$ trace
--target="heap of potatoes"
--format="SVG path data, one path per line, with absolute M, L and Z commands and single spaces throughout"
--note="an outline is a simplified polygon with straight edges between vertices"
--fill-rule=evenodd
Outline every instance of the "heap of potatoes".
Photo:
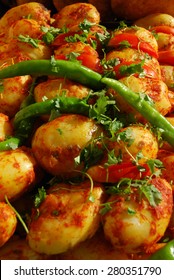
M 93 4 L 101 14 L 101 20 L 110 20 L 115 18 L 129 20 L 135 20 L 145 16 L 152 13 L 166 13 L 174 16 L 174 9 L 173 0 L 164 0 L 166 1 L 161 0 L 155 1 L 157 0 L 133 0 L 129 1 L 121 0 L 99 0 L 101 1 L 95 0 L 82 1 L 68 0 L 54 0 L 50 1 L 46 0 L 34 1 L 41 3 L 49 8 L 54 8 L 58 11 L 65 6 L 78 2 L 87 2 Z M 18 5 L 30 2 L 34 2 L 27 0 L 2 0 L 3 4 L 11 6 Z

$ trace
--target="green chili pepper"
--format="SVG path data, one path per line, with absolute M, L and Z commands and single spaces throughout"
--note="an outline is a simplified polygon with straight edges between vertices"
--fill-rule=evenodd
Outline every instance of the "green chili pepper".
M 36 76 L 51 75 L 58 77 L 62 77 L 73 80 L 74 81 L 80 83 L 93 89 L 100 89 L 104 86 L 103 85 L 100 81 L 102 76 L 98 73 L 93 71 L 77 62 L 74 62 L 62 60 L 26 60 L 28 61 L 23 61 L 12 65 L 8 67 L 4 68 L 0 71 L 0 79 L 8 78 L 17 76 L 30 75 Z
M 151 255 L 149 259 L 152 260 L 174 260 L 174 239 L 170 241 L 166 244 L 166 245 L 158 250 L 153 254 Z
M 2 151 L 14 149 L 18 148 L 22 143 L 21 139 L 17 137 L 10 137 L 10 138 L 1 142 L 0 143 L 0 151 Z
M 174 146 L 174 128 L 170 122 L 163 116 L 148 102 L 142 98 L 139 94 L 134 92 L 127 87 L 123 84 L 116 80 L 105 77 L 101 79 L 101 82 L 110 87 L 114 89 L 120 95 L 135 109 L 148 121 L 154 126 L 160 128 L 161 130 L 162 136 L 173 148 Z
M 88 115 L 90 106 L 86 103 L 86 99 L 80 99 L 75 97 L 71 97 L 61 96 L 48 100 L 32 104 L 24 108 L 17 112 L 14 119 L 14 127 L 19 129 L 18 127 L 19 127 L 22 121 L 31 119 L 34 117 L 50 113 L 52 109 L 56 109 L 61 113 L 76 113 L 84 115 Z

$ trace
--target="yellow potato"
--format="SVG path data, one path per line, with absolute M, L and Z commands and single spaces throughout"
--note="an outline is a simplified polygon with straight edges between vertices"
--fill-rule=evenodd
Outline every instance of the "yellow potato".
M 54 25 L 55 27 L 62 28 L 66 26 L 67 28 L 71 29 L 78 25 L 85 20 L 87 20 L 91 22 L 92 23 L 96 23 L 97 25 L 100 21 L 100 15 L 97 9 L 92 5 L 88 3 L 76 3 L 74 4 L 68 5 L 61 9 L 54 17 L 55 20 Z
M 156 109 L 157 110 L 163 115 L 165 115 L 170 112 L 171 108 L 171 104 L 169 100 L 168 93 L 168 88 L 165 83 L 161 80 L 148 78 L 141 78 L 133 76 L 129 76 L 129 77 L 122 78 L 119 80 L 133 91 L 141 94 L 148 95 L 152 100 Z M 142 120 L 142 118 L 140 114 L 136 113 L 134 109 L 130 107 L 130 105 L 126 102 L 123 99 L 120 95 L 115 92 L 112 91 L 118 103 L 118 106 L 122 112 L 133 113 L 136 117 L 138 119 Z
M 76 115 L 66 114 L 68 115 L 63 115 L 39 127 L 36 131 L 32 141 L 32 148 L 34 155 L 39 163 L 46 171 L 53 175 L 64 177 L 78 176 L 79 174 L 74 170 L 78 170 L 82 168 L 82 165 L 76 166 L 75 158 L 79 156 L 82 149 L 94 138 L 99 134 L 101 130 L 97 124 L 93 120 L 81 115 Z
M 108 202 L 111 203 L 111 210 L 106 213 L 103 217 L 103 226 L 106 239 L 108 239 L 116 249 L 119 249 L 127 253 L 137 253 L 143 251 L 145 251 L 159 240 L 164 234 L 166 230 L 170 220 L 173 208 L 173 198 L 172 189 L 168 182 L 164 179 L 158 178 L 154 178 L 149 182 L 161 193 L 162 199 L 159 204 L 155 206 L 151 206 L 144 195 L 141 196 L 137 188 L 131 187 L 131 194 L 113 195 L 109 198 Z
M 17 222 L 16 214 L 14 212 L 9 205 L 4 202 L 0 202 L 0 247 L 2 247 L 10 238 L 14 233 L 16 228 Z
M 28 95 L 29 88 L 31 84 L 32 80 L 31 76 L 27 75 L 25 76 L 19 76 L 12 78 L 8 78 L 3 80 L 3 90 L 1 91 L 0 98 L 0 112 L 12 117 L 16 114 L 19 109 L 22 102 Z
M 88 181 L 78 185 L 58 184 L 51 188 L 45 199 L 41 204 L 39 208 L 39 217 L 36 216 L 38 211 L 33 213 L 32 220 L 29 227 L 29 233 L 27 237 L 30 248 L 39 253 L 51 254 L 58 254 L 66 251 L 74 247 L 81 242 L 93 236 L 98 228 L 100 223 L 100 213 L 99 215 L 100 205 L 103 201 L 103 187 L 99 184 L 94 184 L 94 188 L 91 190 L 90 182 Z M 91 193 L 94 200 L 93 202 L 88 199 Z
M 174 17 L 172 15 L 163 13 L 152 13 L 135 21 L 134 24 L 138 26 L 141 26 L 148 29 L 150 26 L 150 28 L 154 26 L 159 26 L 164 25 L 174 27 Z
M 50 11 L 48 10 L 42 5 L 38 3 L 34 2 L 30 3 L 29 3 L 14 7 L 10 9 L 1 17 L 0 22 L 0 33 L 6 33 L 7 25 L 8 27 L 8 28 L 16 21 L 25 17 L 31 16 L 30 17 L 35 20 L 41 25 L 45 25 L 45 24 L 50 22 Z
M 157 0 L 145 0 L 147 1 L 141 0 L 133 0 L 129 1 L 119 0 L 111 0 L 111 6 L 114 13 L 116 17 L 120 19 L 135 20 L 153 13 L 164 13 L 169 14 L 173 16 L 174 14 L 174 9 L 173 0 L 167 0 L 165 1 L 161 0 L 155 1 Z
M 8 116 L 3 114 L 4 113 L 0 113 L 0 141 L 4 141 L 6 138 L 7 137 L 12 135 L 13 133 L 13 128 Z
M 150 130 L 142 126 L 134 125 L 122 129 L 117 133 L 125 133 L 125 141 L 123 140 L 119 140 L 116 142 L 111 142 L 109 146 L 111 148 L 109 149 L 114 149 L 116 155 L 118 156 L 121 151 L 123 161 L 131 160 L 136 158 L 137 154 L 140 152 L 142 153 L 143 157 L 139 159 L 139 163 L 144 163 L 149 159 L 153 158 L 153 159 L 157 157 L 158 149 L 158 143 L 156 138 Z
M 5 194 L 11 201 L 11 199 L 15 199 L 20 196 L 26 191 L 31 189 L 32 185 L 36 182 L 36 178 L 40 175 L 39 172 L 36 176 L 36 170 L 39 171 L 39 169 L 37 170 L 38 166 L 30 150 L 26 148 L 25 149 L 19 148 L 18 149 L 6 151 L 1 151 L 0 154 L 0 185 L 1 189 L 0 194 L 0 201 L 4 201 Z

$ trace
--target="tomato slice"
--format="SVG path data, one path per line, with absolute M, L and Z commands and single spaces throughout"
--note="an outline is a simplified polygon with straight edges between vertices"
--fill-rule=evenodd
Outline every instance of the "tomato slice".
M 55 38 L 52 44 L 52 46 L 56 46 L 57 47 L 67 43 L 66 39 L 67 37 L 71 37 L 72 35 L 72 37 L 76 34 L 80 34 L 80 32 L 70 31 L 69 32 L 60 34 Z
M 126 163 L 116 164 L 112 165 L 107 168 L 101 165 L 93 166 L 88 169 L 87 172 L 92 178 L 95 181 L 105 183 L 103 182 L 108 182 L 112 183 L 117 182 L 121 179 L 124 178 L 137 179 L 141 179 L 145 177 L 150 175 L 150 170 L 147 164 L 144 164 L 140 165 L 144 168 L 144 172 L 140 172 L 140 171 L 136 165 L 135 165 L 131 162 L 124 162 Z
M 165 51 L 159 51 L 159 55 L 158 59 L 159 63 L 164 64 L 170 65 L 174 66 L 174 50 L 167 50 Z
M 130 46 L 132 48 L 143 51 L 143 52 L 147 53 L 151 56 L 156 58 L 158 57 L 158 53 L 148 42 L 140 41 L 138 37 L 134 34 L 128 33 L 124 33 L 116 35 L 112 38 L 111 38 L 108 44 L 108 46 L 113 47 L 120 47 L 123 43 L 124 42 L 128 42 L 128 43 Z
M 76 59 L 79 61 L 81 61 L 82 65 L 96 72 L 101 73 L 103 72 L 103 68 L 100 62 L 100 59 L 99 58 L 92 55 L 91 54 L 81 53 Z M 68 60 L 67 56 L 63 54 L 57 54 L 59 55 L 55 55 L 55 59 L 66 60 Z
M 137 61 L 139 60 L 135 61 L 123 61 L 119 64 L 115 66 L 114 67 L 114 71 L 116 75 L 116 78 L 119 79 L 131 75 L 129 74 L 133 74 L 135 76 L 139 76 L 140 72 L 136 71 L 136 68 L 135 69 L 134 65 L 141 63 L 141 61 Z M 159 78 L 159 76 L 157 72 L 147 65 L 145 63 L 143 66 L 142 64 L 143 73 L 145 76 L 146 77 L 157 79 Z M 130 73 L 129 70 L 127 73 L 126 70 L 121 72 L 121 67 L 124 66 L 131 66 L 131 64 L 134 67 L 135 71 L 135 72 Z M 133 70 L 133 68 L 131 69 Z
M 150 29 L 151 31 L 155 31 L 157 33 L 161 33 L 170 34 L 174 35 L 174 28 L 169 26 L 161 25 L 159 26 L 155 26 Z

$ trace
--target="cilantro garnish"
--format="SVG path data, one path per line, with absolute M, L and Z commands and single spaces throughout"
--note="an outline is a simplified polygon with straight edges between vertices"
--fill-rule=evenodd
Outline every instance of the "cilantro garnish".
M 38 48 L 38 44 L 42 41 L 41 40 L 29 37 L 29 35 L 24 35 L 20 34 L 18 37 L 18 40 L 21 42 L 27 43 L 36 48 Z
M 34 204 L 35 207 L 38 208 L 42 202 L 43 202 L 46 197 L 46 192 L 44 187 L 43 186 L 40 188 L 38 188 L 38 192 L 35 197 Z

